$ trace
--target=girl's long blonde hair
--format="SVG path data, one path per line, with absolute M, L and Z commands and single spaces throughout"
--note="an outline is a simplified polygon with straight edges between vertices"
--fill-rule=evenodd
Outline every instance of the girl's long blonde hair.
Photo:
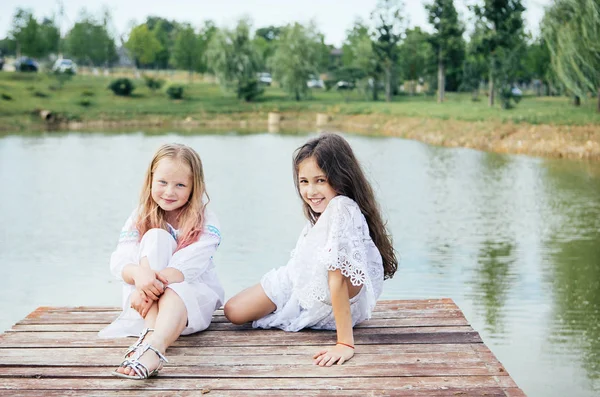
M 203 168 L 200 158 L 196 151 L 189 147 L 181 144 L 164 144 L 156 152 L 147 170 L 143 187 L 141 193 L 136 225 L 140 238 L 149 230 L 153 228 L 161 228 L 168 231 L 165 211 L 153 200 L 151 192 L 153 175 L 159 162 L 165 158 L 176 160 L 190 167 L 192 177 L 192 187 L 188 202 L 181 207 L 178 217 L 179 231 L 179 236 L 177 240 L 177 251 L 197 241 L 202 231 L 204 209 L 209 200 L 205 188 Z M 206 204 L 202 201 L 205 194 L 207 198 Z

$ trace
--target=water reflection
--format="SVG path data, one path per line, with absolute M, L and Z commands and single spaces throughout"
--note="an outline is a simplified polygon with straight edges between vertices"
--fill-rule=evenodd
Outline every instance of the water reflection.
M 548 167 L 548 188 L 559 191 L 563 194 L 554 195 L 553 206 L 561 215 L 560 220 L 547 242 L 548 252 L 548 280 L 552 287 L 554 295 L 553 314 L 549 344 L 554 351 L 565 349 L 576 349 L 580 354 L 580 359 L 591 381 L 591 386 L 600 392 L 600 200 L 600 184 L 596 168 L 581 164 L 560 167 L 558 163 L 550 163 Z

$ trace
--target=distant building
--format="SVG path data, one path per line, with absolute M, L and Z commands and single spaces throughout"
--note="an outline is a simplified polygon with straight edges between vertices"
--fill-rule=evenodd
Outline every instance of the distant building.
M 117 48 L 117 51 L 118 59 L 115 65 L 114 66 L 118 67 L 122 67 L 131 68 L 135 66 L 135 64 L 128 50 L 122 45 L 121 46 Z

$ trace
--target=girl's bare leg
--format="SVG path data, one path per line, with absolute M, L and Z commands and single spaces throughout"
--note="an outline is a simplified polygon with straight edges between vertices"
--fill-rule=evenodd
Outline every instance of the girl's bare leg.
M 276 306 L 268 297 L 259 283 L 242 291 L 227 301 L 224 308 L 225 315 L 233 324 L 242 324 L 259 319 L 271 313 L 276 310 Z
M 152 307 L 145 318 L 146 327 L 154 329 L 154 332 L 148 333 L 143 343 L 148 343 L 158 350 L 164 355 L 167 348 L 176 341 L 186 327 L 187 319 L 187 311 L 183 302 L 177 293 L 168 287 L 159 299 Z M 138 360 L 143 364 L 151 371 L 158 367 L 159 363 L 159 358 L 153 351 L 148 351 Z M 120 368 L 116 371 L 133 376 L 134 371 L 128 368 Z

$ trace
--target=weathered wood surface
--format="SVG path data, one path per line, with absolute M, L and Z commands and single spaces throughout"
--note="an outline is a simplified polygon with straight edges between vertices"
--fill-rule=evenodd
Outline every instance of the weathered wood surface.
M 225 396 L 256 395 L 317 396 L 524 396 L 502 365 L 470 326 L 459 308 L 449 299 L 430 300 L 380 301 L 371 319 L 355 328 L 356 356 L 344 365 L 324 368 L 312 364 L 312 355 L 323 346 L 331 345 L 335 340 L 335 332 L 309 330 L 290 334 L 279 330 L 255 330 L 248 326 L 234 326 L 226 320 L 221 310 L 216 311 L 213 323 L 207 331 L 181 338 L 166 352 L 170 362 L 157 377 L 144 382 L 114 378 L 109 374 L 120 362 L 123 351 L 134 339 L 101 339 L 95 334 L 119 314 L 119 309 L 111 307 L 40 307 L 0 336 L 0 396 L 130 396 L 194 395 Z

